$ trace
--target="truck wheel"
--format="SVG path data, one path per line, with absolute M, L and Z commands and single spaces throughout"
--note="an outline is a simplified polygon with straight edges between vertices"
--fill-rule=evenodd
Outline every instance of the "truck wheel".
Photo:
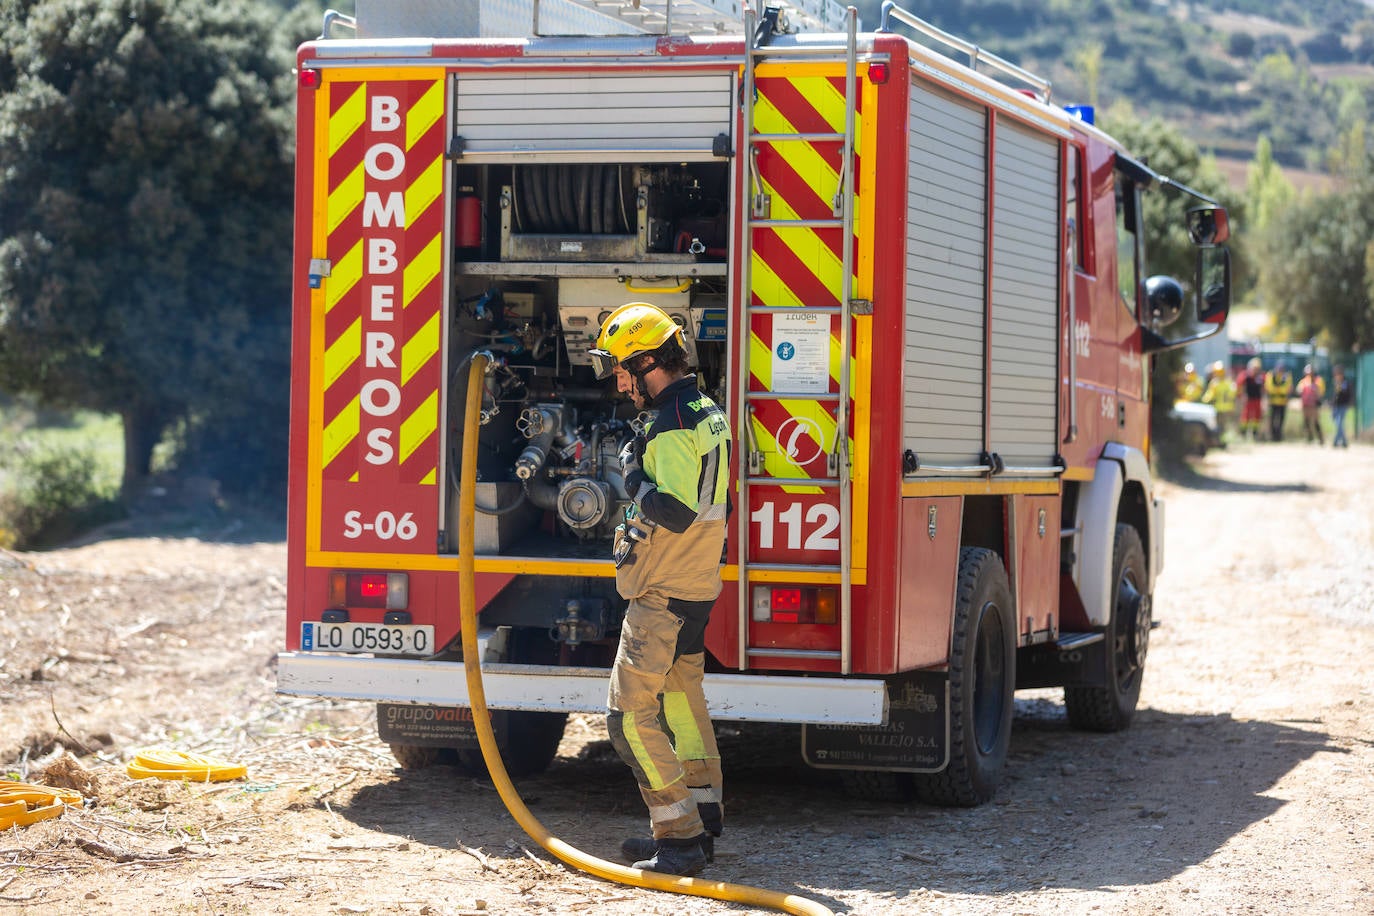
M 1015 682 L 1015 653 L 1014 606 L 1001 557 L 986 548 L 961 548 L 949 671 L 950 760 L 945 769 L 934 774 L 912 774 L 918 798 L 936 805 L 972 807 L 990 800 L 995 793 L 1008 752 L 1012 722 Z
M 1130 723 L 1139 699 L 1152 621 L 1151 598 L 1145 591 L 1147 580 L 1143 546 L 1138 532 L 1132 525 L 1116 524 L 1113 557 L 1113 580 L 1116 584 L 1112 616 L 1107 634 L 1106 663 L 1106 687 L 1065 687 L 1065 704 L 1070 724 L 1079 729 L 1102 732 L 1114 732 L 1126 728 Z
M 567 713 L 544 713 L 524 711 L 508 711 L 506 715 L 506 745 L 502 750 L 502 759 L 508 774 L 513 778 L 538 774 L 545 771 L 554 758 L 563 735 L 567 717 Z M 476 774 L 487 774 L 487 769 L 480 748 L 458 750 L 458 757 L 461 765 Z
M 390 749 L 399 766 L 405 770 L 418 770 L 430 767 L 438 763 L 440 759 L 441 749 L 437 747 L 432 747 L 401 744 L 389 744 Z

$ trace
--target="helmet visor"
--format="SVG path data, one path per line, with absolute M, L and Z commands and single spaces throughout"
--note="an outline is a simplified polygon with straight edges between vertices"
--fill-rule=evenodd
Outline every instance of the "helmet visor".
M 597 348 L 589 350 L 593 370 L 597 379 L 602 380 L 610 378 L 618 361 L 612 354 L 605 350 Z

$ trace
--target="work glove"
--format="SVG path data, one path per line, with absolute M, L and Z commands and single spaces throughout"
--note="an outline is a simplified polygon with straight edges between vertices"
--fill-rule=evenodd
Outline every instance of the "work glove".
M 635 436 L 626 442 L 619 454 L 619 459 L 626 492 L 635 498 L 644 484 L 648 483 L 648 478 L 642 467 L 642 459 L 646 440 L 639 436 Z

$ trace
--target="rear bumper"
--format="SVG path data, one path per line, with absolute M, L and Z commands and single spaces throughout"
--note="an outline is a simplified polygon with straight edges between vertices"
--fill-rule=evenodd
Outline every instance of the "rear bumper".
M 299 696 L 450 706 L 470 706 L 464 669 L 461 663 L 318 653 L 287 652 L 278 654 L 278 693 Z M 838 725 L 882 724 L 887 718 L 887 696 L 883 679 L 707 674 L 704 686 L 710 713 L 715 719 Z M 488 663 L 482 666 L 484 691 L 489 708 L 553 712 L 605 713 L 609 674 L 606 669 Z

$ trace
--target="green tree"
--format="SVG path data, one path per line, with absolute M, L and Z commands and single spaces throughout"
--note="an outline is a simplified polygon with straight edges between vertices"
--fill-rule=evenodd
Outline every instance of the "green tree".
M 1364 350 L 1374 345 L 1374 277 L 1370 239 L 1374 237 L 1374 175 L 1367 160 L 1364 172 L 1350 188 L 1332 193 L 1304 197 L 1288 209 L 1266 234 L 1261 285 L 1262 294 L 1281 322 L 1299 338 L 1320 337 L 1333 348 L 1341 351 Z
M 230 485 L 257 485 L 284 471 L 292 198 L 290 116 L 292 48 L 310 32 L 305 20 L 246 0 L 11 0 L 0 5 L 0 388 L 34 394 L 46 405 L 116 412 L 124 421 L 126 492 L 150 471 L 151 450 L 173 423 L 186 432 L 180 466 L 216 472 Z M 233 444 L 232 460 L 215 462 L 215 444 Z
M 1260 234 L 1277 219 L 1292 203 L 1295 197 L 1295 189 L 1273 157 L 1271 144 L 1267 136 L 1261 136 L 1257 142 L 1254 158 L 1247 170 L 1246 201 L 1250 228 Z
M 1350 85 L 1345 87 L 1338 109 L 1337 126 L 1339 132 L 1334 145 L 1327 153 L 1327 167 L 1332 174 L 1357 179 L 1365 167 L 1367 158 L 1368 106 L 1362 87 Z
M 1073 59 L 1074 67 L 1087 88 L 1089 104 L 1095 108 L 1099 103 L 1099 94 L 1104 46 L 1100 41 L 1090 41 L 1079 48 Z

